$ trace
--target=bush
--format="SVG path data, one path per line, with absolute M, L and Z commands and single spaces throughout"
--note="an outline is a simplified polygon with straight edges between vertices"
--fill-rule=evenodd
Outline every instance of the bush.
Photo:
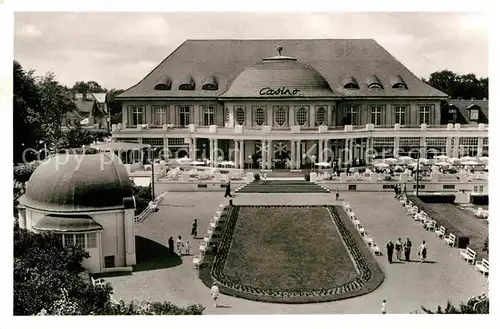
M 455 195 L 451 194 L 434 194 L 430 195 L 419 195 L 419 199 L 425 204 L 426 203 L 443 203 L 454 204 L 455 199 Z
M 310 174 L 308 173 L 304 175 L 305 182 L 306 181 L 310 181 Z
M 148 187 L 142 186 L 135 186 L 134 184 L 133 190 L 136 203 L 135 215 L 139 215 L 140 214 L 147 208 L 150 201 L 152 201 L 152 190 L 151 185 L 147 186 Z
M 475 205 L 488 205 L 489 203 L 489 196 L 487 195 L 471 195 L 470 198 L 470 203 L 474 204 Z
M 39 166 L 40 162 L 31 162 L 33 163 L 28 163 L 23 165 L 17 166 L 14 167 L 14 180 L 23 183 L 27 182 L 30 178 L 35 169 Z

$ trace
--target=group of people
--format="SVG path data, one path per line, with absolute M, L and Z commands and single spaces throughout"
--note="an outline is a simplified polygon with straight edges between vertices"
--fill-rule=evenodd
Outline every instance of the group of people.
M 180 256 L 186 255 L 190 255 L 191 253 L 191 246 L 188 240 L 184 241 L 181 235 L 178 235 L 177 239 L 174 244 L 174 238 L 172 237 L 171 236 L 168 240 L 168 248 L 170 253 L 176 253 Z M 193 239 L 197 239 L 198 227 L 198 220 L 194 218 L 193 224 L 192 222 L 191 236 Z
M 410 258 L 412 246 L 411 241 L 408 236 L 403 244 L 401 238 L 398 238 L 394 244 L 392 240 L 387 243 L 386 247 L 387 255 L 389 263 L 393 264 L 393 256 L 395 250 L 396 252 L 396 258 L 398 261 L 402 261 L 402 253 L 404 250 L 404 258 L 407 262 L 411 261 Z M 424 240 L 418 249 L 418 255 L 422 263 L 426 261 L 427 255 L 427 246 L 425 240 Z

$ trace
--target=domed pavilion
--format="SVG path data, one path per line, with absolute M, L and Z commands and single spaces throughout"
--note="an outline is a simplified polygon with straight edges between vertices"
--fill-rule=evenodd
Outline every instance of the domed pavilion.
M 51 232 L 60 235 L 63 245 L 75 244 L 82 246 L 91 256 L 83 261 L 83 266 L 92 273 L 96 273 L 131 270 L 136 263 L 134 224 L 135 201 L 133 195 L 132 183 L 123 164 L 119 158 L 109 153 L 90 155 L 80 155 L 60 154 L 45 161 L 34 171 L 26 187 L 26 193 L 20 198 L 19 227 L 38 232 Z

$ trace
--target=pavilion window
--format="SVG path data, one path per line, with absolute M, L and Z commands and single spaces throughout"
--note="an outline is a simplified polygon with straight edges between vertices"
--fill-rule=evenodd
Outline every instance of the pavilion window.
M 85 234 L 75 234 L 75 245 L 81 247 L 81 248 L 85 248 Z
M 275 111 L 274 115 L 275 119 L 275 124 L 279 127 L 284 127 L 286 124 L 287 120 L 288 116 L 287 118 L 288 109 L 284 107 L 278 107 L 274 109 L 276 110 Z
M 377 126 L 381 125 L 381 119 L 382 107 L 380 106 L 372 106 L 371 109 L 371 123 Z
M 64 234 L 64 241 L 63 245 L 66 246 L 64 247 L 74 245 L 74 238 L 73 234 Z
M 448 110 L 449 118 L 450 121 L 455 122 L 457 121 L 457 110 L 454 108 Z
M 203 125 L 205 126 L 209 126 L 214 124 L 214 106 L 205 106 L 207 107 L 203 107 Z
M 190 107 L 188 106 L 180 106 L 179 109 L 179 123 L 180 125 L 185 127 L 189 125 L 191 123 L 190 120 Z
M 131 106 L 132 118 L 132 124 L 136 126 L 139 125 L 143 124 L 145 123 L 144 118 L 144 106 Z
M 396 124 L 405 125 L 406 123 L 406 106 L 396 106 L 395 109 L 395 122 Z
M 419 119 L 420 124 L 430 124 L 430 118 L 431 106 L 425 105 L 427 106 L 420 106 L 419 111 L 420 121 Z
M 167 116 L 168 106 L 155 106 L 153 107 L 154 115 L 154 124 L 160 126 L 167 123 Z
M 106 268 L 110 268 L 115 267 L 115 256 L 113 255 L 111 256 L 105 256 L 104 259 L 104 267 Z

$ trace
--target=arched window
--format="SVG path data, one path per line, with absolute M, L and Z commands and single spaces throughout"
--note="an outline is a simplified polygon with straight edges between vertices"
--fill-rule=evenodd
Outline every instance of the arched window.
M 281 127 L 285 125 L 287 121 L 287 109 L 283 107 L 277 107 L 275 111 L 275 121 L 276 125 Z
M 160 83 L 162 84 L 158 84 L 155 86 L 155 90 L 170 90 L 170 86 L 166 84 Z
M 194 90 L 194 85 L 188 84 L 183 84 L 179 86 L 179 90 Z
M 155 90 L 169 90 L 171 89 L 172 81 L 170 77 L 165 75 L 163 75 L 157 79 L 155 87 Z
M 263 109 L 261 108 L 257 108 L 255 111 L 255 122 L 257 126 L 262 126 L 265 122 L 265 113 Z
M 180 81 L 179 86 L 179 90 L 194 90 L 195 88 L 195 82 L 192 76 L 186 76 Z
M 347 76 L 343 79 L 342 84 L 345 89 L 359 89 L 359 85 L 356 79 L 352 76 Z
M 399 83 L 395 83 L 392 87 L 394 89 L 408 89 L 406 85 L 404 83 L 398 82 Z
M 372 83 L 367 87 L 370 89 L 383 89 L 382 85 L 381 85 L 378 83 Z
M 239 106 L 236 110 L 236 121 L 238 125 L 243 125 L 245 122 L 245 112 L 244 108 L 240 107 Z
M 321 107 L 317 109 L 316 114 L 316 125 L 323 125 L 325 122 L 326 112 L 325 108 Z
M 307 112 L 306 108 L 302 107 L 298 109 L 296 113 L 296 123 L 300 126 L 304 126 L 307 122 Z

